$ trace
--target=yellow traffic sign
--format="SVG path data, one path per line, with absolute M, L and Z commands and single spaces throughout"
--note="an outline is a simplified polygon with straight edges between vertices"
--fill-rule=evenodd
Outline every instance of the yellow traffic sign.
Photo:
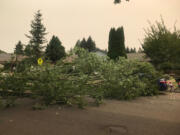
M 41 58 L 40 57 L 37 61 L 40 66 L 43 64 L 43 59 Z

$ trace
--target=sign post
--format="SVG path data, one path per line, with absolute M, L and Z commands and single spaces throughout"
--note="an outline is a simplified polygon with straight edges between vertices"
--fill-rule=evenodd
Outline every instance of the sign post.
M 43 60 L 44 59 L 40 58 L 36 61 L 39 63 L 37 64 L 41 66 L 43 64 Z

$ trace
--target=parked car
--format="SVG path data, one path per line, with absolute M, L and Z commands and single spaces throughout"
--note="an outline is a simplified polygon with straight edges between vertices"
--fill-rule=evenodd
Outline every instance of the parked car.
M 164 91 L 168 89 L 167 81 L 163 78 L 162 78 L 158 80 L 159 89 L 162 91 Z

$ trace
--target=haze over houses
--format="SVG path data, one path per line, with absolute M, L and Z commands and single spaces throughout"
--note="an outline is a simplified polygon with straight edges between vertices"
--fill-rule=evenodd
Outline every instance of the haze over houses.
M 1 53 L 0 56 L 0 64 L 4 64 L 5 62 L 12 61 L 16 61 L 16 55 L 8 53 Z M 17 58 L 17 61 L 20 61 L 26 57 L 24 56 L 19 55 Z
M 144 53 L 128 53 L 127 55 L 128 59 L 133 60 L 146 61 L 146 62 L 151 60 L 148 58 L 147 59 Z M 1 53 L 0 56 L 0 64 L 4 64 L 6 62 L 11 61 L 15 61 L 16 59 L 16 55 L 8 53 Z M 107 54 L 103 52 L 99 51 L 96 51 L 98 52 L 94 52 L 99 56 L 103 56 L 102 57 L 104 56 L 104 58 Z M 17 57 L 17 61 L 20 61 L 26 57 L 21 55 L 20 55 Z

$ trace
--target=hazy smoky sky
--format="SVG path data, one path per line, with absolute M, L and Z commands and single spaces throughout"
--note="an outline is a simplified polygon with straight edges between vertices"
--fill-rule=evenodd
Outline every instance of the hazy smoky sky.
M 139 40 L 142 40 L 144 36 L 144 32 L 143 28 L 147 28 L 149 26 L 147 20 L 150 20 L 153 24 L 155 20 L 160 20 L 160 14 L 164 19 L 165 23 L 169 28 L 173 29 L 175 21 L 178 29 L 180 29 L 180 0 L 130 0 L 130 2 L 123 2 L 120 4 L 114 5 L 112 0 L 0 0 L 0 49 L 9 52 L 13 52 L 15 46 L 20 39 L 24 44 L 28 44 L 28 40 L 25 36 L 30 29 L 30 24 L 35 12 L 40 9 L 43 15 L 43 23 L 47 29 L 48 35 L 46 36 L 48 41 L 54 35 L 59 37 L 63 45 L 67 50 L 74 46 L 78 39 L 87 38 L 90 34 L 95 41 L 97 46 L 98 47 L 104 49 L 108 47 L 108 35 L 111 27 L 118 27 L 123 26 L 125 31 L 125 44 L 126 46 L 139 48 L 140 46 Z

